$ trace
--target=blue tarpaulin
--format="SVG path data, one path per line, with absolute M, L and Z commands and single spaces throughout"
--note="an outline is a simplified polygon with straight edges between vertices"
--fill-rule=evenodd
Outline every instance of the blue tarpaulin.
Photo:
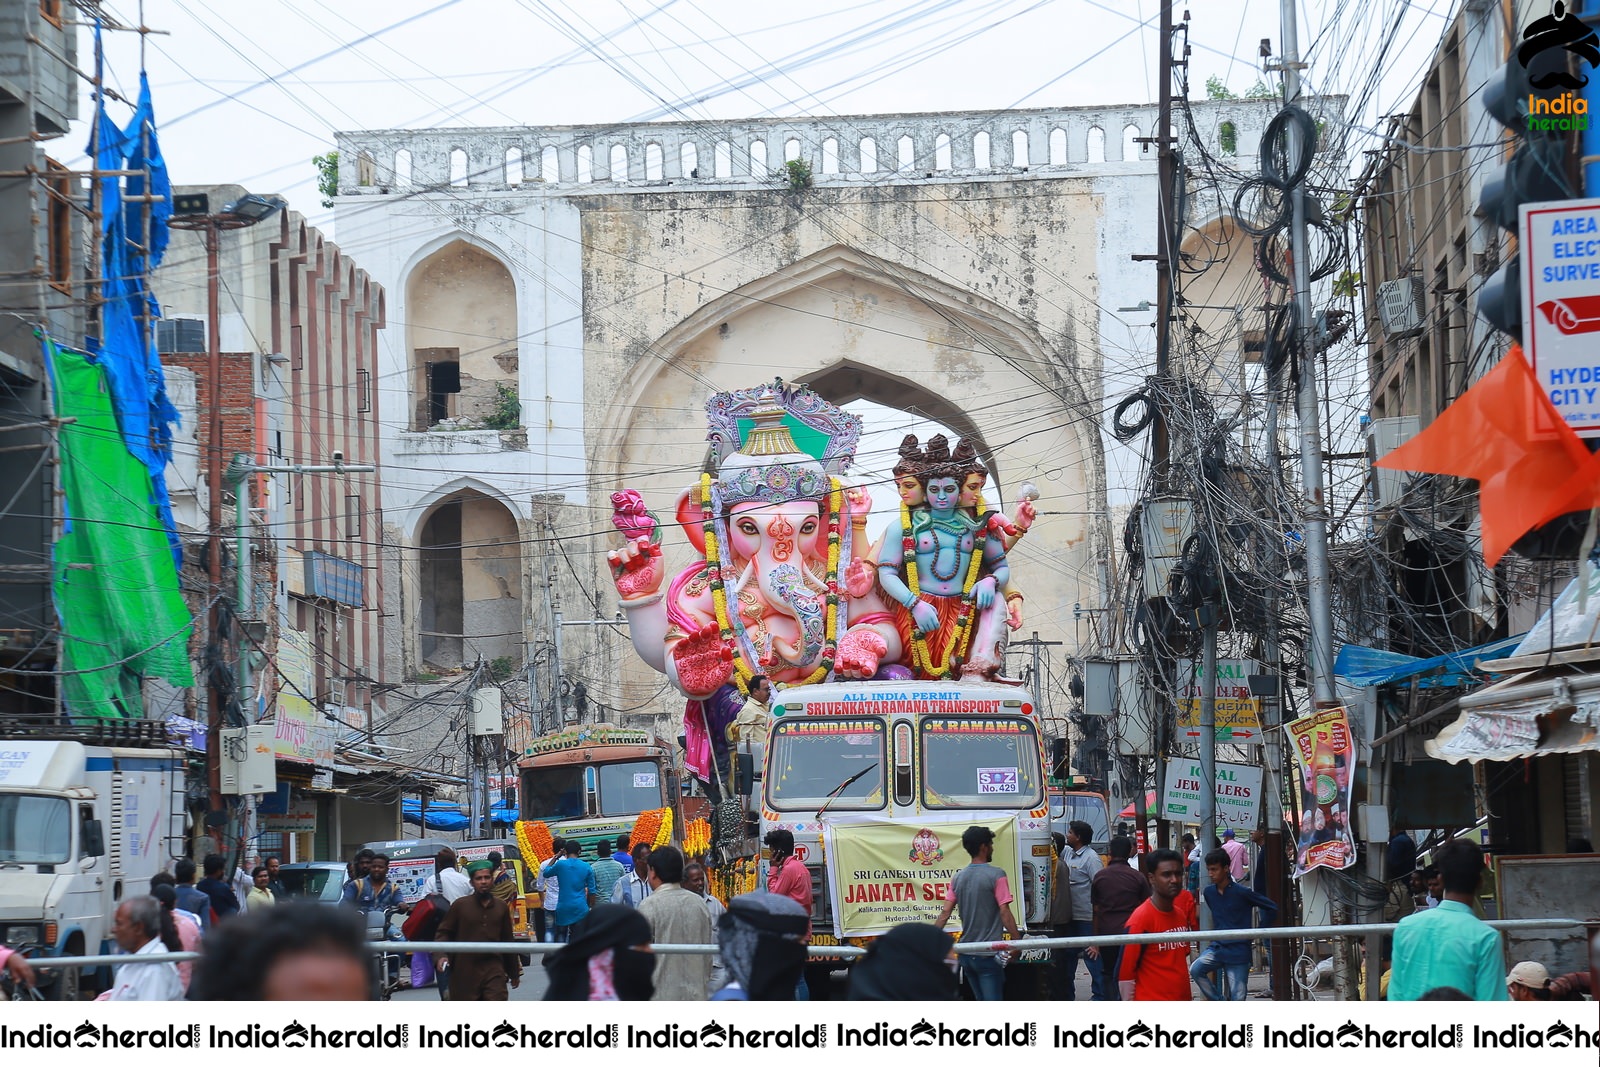
M 470 828 L 469 820 L 459 804 L 450 802 L 431 801 L 427 808 L 425 828 L 430 830 L 451 831 L 461 831 Z M 492 824 L 509 826 L 518 820 L 519 813 L 515 806 L 501 802 L 491 805 L 490 816 Z M 406 797 L 402 802 L 402 818 L 405 823 L 424 826 L 421 801 Z
M 171 184 L 159 146 L 148 79 L 141 72 L 140 93 L 134 115 L 126 127 L 119 128 L 107 113 L 103 98 L 96 101 L 96 115 L 89 149 L 99 171 L 150 171 L 148 189 L 142 173 L 125 179 L 110 175 L 97 179 L 103 228 L 101 335 L 91 354 L 104 371 L 125 447 L 150 471 L 152 498 L 177 560 L 181 562 L 164 474 L 171 453 L 172 427 L 180 416 L 169 399 L 154 336 L 154 324 L 161 310 L 148 285 L 148 273 L 159 266 L 168 242 L 168 219 L 171 213 Z
M 1484 678 L 1477 670 L 1478 662 L 1509 656 L 1525 635 L 1519 635 L 1436 657 L 1420 658 L 1360 645 L 1346 645 L 1341 648 L 1334 665 L 1335 675 L 1353 686 L 1372 686 L 1390 684 L 1424 676 L 1417 683 L 1420 688 L 1451 687 L 1481 682 Z

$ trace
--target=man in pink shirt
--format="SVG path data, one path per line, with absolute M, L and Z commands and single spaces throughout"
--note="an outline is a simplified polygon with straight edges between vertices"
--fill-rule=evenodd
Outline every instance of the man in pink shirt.
M 809 916 L 813 910 L 813 892 L 810 872 L 795 855 L 794 835 L 787 829 L 773 829 L 762 839 L 769 851 L 769 868 L 767 880 L 767 890 L 772 893 L 788 897 L 800 905 Z M 803 970 L 796 991 L 796 1000 L 809 1000 L 809 992 Z M 807 940 L 810 932 L 808 919 Z
M 1242 883 L 1247 883 L 1248 861 L 1248 847 L 1236 839 L 1235 831 L 1231 828 L 1227 828 L 1223 832 L 1222 848 L 1227 852 L 1230 860 L 1230 873 L 1233 880 Z

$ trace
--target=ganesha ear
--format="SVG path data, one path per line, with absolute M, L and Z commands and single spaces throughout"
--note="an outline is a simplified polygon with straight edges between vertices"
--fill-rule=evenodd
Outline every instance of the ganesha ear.
M 706 542 L 704 525 L 707 515 L 701 503 L 701 487 L 697 484 L 684 489 L 678 498 L 676 506 L 676 518 L 685 535 L 698 552 L 704 557 L 706 550 Z

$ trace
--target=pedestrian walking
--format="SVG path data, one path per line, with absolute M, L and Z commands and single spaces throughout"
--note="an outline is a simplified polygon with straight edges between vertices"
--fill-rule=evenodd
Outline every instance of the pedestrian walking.
M 355 912 L 304 902 L 292 902 L 246 915 L 223 926 L 207 937 L 192 980 L 190 999 L 205 1001 L 338 1001 L 375 1000 L 374 974 L 368 958 L 365 928 Z
M 1192 999 L 1188 966 L 1189 941 L 1176 939 L 1166 942 L 1129 944 L 1124 947 L 1118 973 L 1121 999 L 1149 1001 L 1187 1001 Z M 1128 934 L 1175 933 L 1197 930 L 1195 898 L 1185 887 L 1184 859 L 1171 849 L 1156 849 L 1144 855 L 1143 864 L 1151 890 L 1151 897 L 1134 910 L 1126 926 Z
M 451 904 L 435 936 L 439 942 L 514 942 L 510 908 L 493 894 L 493 866 L 485 859 L 467 864 L 473 892 Z M 444 960 L 451 1001 L 504 1001 L 509 999 L 508 987 L 514 989 L 520 985 L 522 970 L 521 956 L 517 954 L 450 953 Z
M 973 825 L 963 832 L 961 843 L 972 859 L 946 887 L 946 901 L 934 925 L 942 931 L 955 910 L 959 909 L 962 925 L 960 943 L 991 943 L 999 941 L 1003 932 L 1015 941 L 1020 935 L 1011 908 L 1013 897 L 1005 872 L 993 863 L 994 833 L 988 827 Z M 962 968 L 977 1000 L 1003 1000 L 1004 964 L 991 952 L 961 954 Z
M 113 938 L 122 950 L 135 956 L 157 955 L 182 949 L 176 933 L 168 922 L 170 943 L 163 943 L 161 905 L 153 896 L 139 896 L 124 900 L 116 909 L 111 930 Z M 182 998 L 183 988 L 174 964 L 165 962 L 124 964 L 117 967 L 114 987 L 99 999 L 117 1001 L 173 1001 Z
M 622 865 L 629 874 L 634 872 L 634 863 L 630 849 L 630 834 L 624 833 L 618 835 L 613 848 L 613 858 Z
M 209 901 L 210 921 L 217 924 L 240 911 L 239 899 L 229 882 L 225 880 L 226 860 L 223 856 L 213 853 L 204 858 L 202 868 L 205 876 L 196 884 L 196 889 L 205 894 Z
M 1243 883 L 1247 881 L 1249 870 L 1249 848 L 1237 839 L 1235 830 L 1230 827 L 1223 831 L 1221 847 L 1229 857 L 1231 878 L 1236 882 Z
M 458 866 L 458 854 L 446 846 L 434 855 L 434 873 L 423 884 L 423 894 L 437 894 L 443 897 L 447 905 L 472 893 L 473 889 L 470 878 Z
M 1201 851 L 1194 835 L 1186 832 L 1181 839 L 1184 863 L 1185 877 L 1185 887 L 1192 893 L 1198 893 L 1200 889 Z
M 1510 998 L 1505 981 L 1505 963 L 1500 934 L 1477 918 L 1471 906 L 1484 870 L 1482 850 L 1474 841 L 1459 838 L 1443 845 L 1434 856 L 1443 896 L 1437 906 L 1402 918 L 1395 931 L 1389 1000 L 1414 1002 L 1429 990 L 1446 986 L 1459 989 L 1479 1001 L 1506 1000 Z
M 1099 857 L 1090 846 L 1093 830 L 1087 822 L 1076 820 L 1069 822 L 1063 851 L 1058 866 L 1058 876 L 1065 875 L 1070 903 L 1070 918 L 1065 936 L 1080 938 L 1093 936 L 1092 878 L 1102 867 Z M 1107 994 L 1099 950 L 1092 947 L 1085 949 L 1057 949 L 1052 954 L 1060 953 L 1061 966 L 1055 970 L 1056 999 L 1074 1000 L 1078 959 L 1082 956 L 1091 982 L 1091 999 L 1099 1001 L 1116 998 Z
M 1129 864 L 1133 843 L 1129 837 L 1113 837 L 1108 846 L 1108 863 L 1093 875 L 1091 889 L 1094 933 L 1098 936 L 1126 934 L 1126 925 L 1134 910 L 1151 896 L 1149 880 Z M 1121 945 L 1100 945 L 1100 965 L 1108 1000 L 1118 997 L 1117 978 L 1121 954 Z
M 729 978 L 711 997 L 714 1001 L 794 1001 L 807 958 L 806 942 L 810 929 L 810 915 L 790 898 L 775 893 L 758 891 L 733 898 L 717 925 L 717 941 Z
M 704 864 L 695 860 L 690 860 L 684 865 L 683 888 L 699 896 L 705 904 L 713 932 L 718 931 L 720 919 L 726 912 L 725 906 L 708 892 L 708 880 Z M 711 956 L 711 971 L 707 986 L 708 995 L 724 986 L 728 979 L 720 951 Z
M 712 943 L 713 934 L 708 911 L 702 898 L 682 887 L 684 862 L 681 851 L 672 846 L 664 846 L 650 853 L 649 865 L 652 893 L 636 909 L 649 921 L 652 945 L 695 944 L 704 945 Z M 699 954 L 658 954 L 655 968 L 653 1001 L 694 1001 L 706 999 L 711 967 L 710 956 Z
M 596 847 L 597 858 L 591 865 L 596 884 L 596 896 L 598 900 L 610 902 L 616 885 L 629 874 L 629 869 L 623 866 L 613 855 L 612 843 L 608 840 L 601 840 Z
M 492 865 L 493 873 L 492 891 L 496 897 L 510 906 L 519 895 L 516 876 L 505 861 L 501 852 L 492 849 L 486 856 L 487 861 Z
M 246 895 L 244 910 L 248 912 L 270 907 L 276 904 L 276 898 L 270 890 L 270 870 L 264 865 L 255 867 L 252 873 L 252 884 Z
M 581 859 L 581 843 L 575 839 L 565 841 L 565 856 L 550 865 L 547 872 L 547 883 L 554 882 L 559 888 L 559 899 L 554 914 L 554 941 L 565 942 L 569 937 L 571 928 L 586 915 L 595 902 L 595 877 L 589 864 Z
M 951 936 L 934 925 L 925 923 L 906 923 L 894 927 L 868 945 L 866 954 L 850 967 L 847 1000 L 876 1001 L 949 1001 L 955 999 L 959 983 L 957 973 L 958 961 Z
M 648 861 L 651 851 L 650 845 L 642 842 L 632 848 L 631 865 L 627 874 L 613 886 L 610 902 L 629 907 L 636 907 L 651 894 Z
M 1255 909 L 1259 908 L 1268 915 L 1275 916 L 1278 908 L 1273 901 L 1236 880 L 1232 874 L 1233 867 L 1229 853 L 1225 848 L 1208 851 L 1205 861 L 1209 882 L 1204 891 L 1204 899 L 1211 913 L 1213 928 L 1218 930 L 1253 929 Z M 1247 993 L 1252 942 L 1249 938 L 1212 941 L 1190 966 L 1190 974 L 1205 1000 L 1245 1000 Z M 1219 990 L 1212 977 L 1219 970 L 1224 976 L 1223 986 Z
M 544 959 L 548 980 L 544 1001 L 646 1001 L 652 999 L 655 958 L 651 950 L 649 923 L 637 910 L 604 902 L 591 909 L 586 917 L 574 926 L 567 944 Z
M 1073 913 L 1071 886 L 1071 870 L 1068 863 L 1069 851 L 1064 833 L 1054 832 L 1052 837 L 1057 858 L 1054 872 L 1052 897 L 1048 917 L 1052 938 L 1066 938 L 1074 936 L 1072 930 Z M 1050 954 L 1050 962 L 1047 980 L 1050 998 L 1054 1000 L 1072 999 L 1072 973 L 1068 968 L 1069 951 L 1064 948 L 1052 948 Z M 1076 955 L 1072 957 L 1075 970 Z
M 211 916 L 211 902 L 209 896 L 199 890 L 195 884 L 197 868 L 193 860 L 186 857 L 177 860 L 174 865 L 175 890 L 177 895 L 177 906 L 195 915 L 200 925 L 203 934 L 210 928 Z
M 542 919 L 543 929 L 540 936 L 543 941 L 553 943 L 555 939 L 555 912 L 559 903 L 559 884 L 549 876 L 549 870 L 556 862 L 565 858 L 565 838 L 555 837 L 552 842 L 552 856 L 540 865 L 537 880 L 537 887 L 542 896 Z
M 279 857 L 270 853 L 263 861 L 268 871 L 268 883 L 267 887 L 277 901 L 281 902 L 287 899 L 288 895 L 287 890 L 281 879 L 280 872 L 281 865 Z
M 769 865 L 767 880 L 767 890 L 792 900 L 802 908 L 808 917 L 813 913 L 813 889 L 810 871 L 797 856 L 792 832 L 786 829 L 775 829 L 763 837 L 763 843 L 768 847 Z M 809 1000 L 809 991 L 803 969 L 795 990 L 795 1000 Z M 809 941 L 810 932 L 809 918 L 806 936 Z
M 191 914 L 176 907 L 176 894 L 174 886 L 152 879 L 151 896 L 157 900 L 165 914 L 163 918 L 163 943 L 171 947 L 166 938 L 166 924 L 170 921 L 177 940 L 177 947 L 171 951 L 197 952 L 201 946 L 202 935 L 198 922 Z M 182 989 L 186 994 L 192 981 L 193 961 L 186 961 L 175 964 Z
M 432 935 L 422 936 L 423 923 L 434 932 L 452 903 L 472 893 L 471 880 L 458 867 L 458 854 L 444 846 L 434 856 L 434 873 L 422 884 L 423 901 L 433 898 L 431 911 L 420 914 L 413 908 L 413 921 L 409 921 L 402 931 L 408 940 L 433 940 Z M 448 983 L 439 977 L 432 954 L 417 951 L 410 956 L 409 977 L 412 988 L 422 988 L 433 982 L 441 999 L 448 997 Z

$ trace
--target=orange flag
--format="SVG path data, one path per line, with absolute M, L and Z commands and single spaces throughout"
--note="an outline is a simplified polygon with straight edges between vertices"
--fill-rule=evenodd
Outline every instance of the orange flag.
M 1492 567 L 1523 533 L 1564 513 L 1600 506 L 1600 455 L 1592 454 L 1562 418 L 1539 385 L 1519 345 L 1513 346 L 1507 356 L 1415 437 L 1376 462 L 1378 467 L 1458 476 L 1478 480 L 1484 559 Z

